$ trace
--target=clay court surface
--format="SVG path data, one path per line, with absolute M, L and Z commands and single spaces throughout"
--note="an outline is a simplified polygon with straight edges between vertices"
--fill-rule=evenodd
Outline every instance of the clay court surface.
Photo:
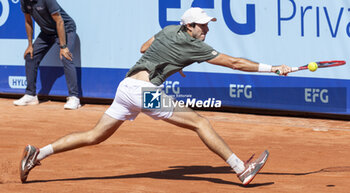
M 113 136 L 101 144 L 51 156 L 42 161 L 42 165 L 32 170 L 28 178 L 29 183 L 25 184 L 20 183 L 18 170 L 20 158 L 25 145 L 32 144 L 41 147 L 64 135 L 74 132 L 88 130 L 93 127 L 108 106 L 86 104 L 81 109 L 74 111 L 63 110 L 64 103 L 48 101 L 36 106 L 16 107 L 12 105 L 13 99 L 0 99 L 0 161 L 1 165 L 0 182 L 0 193 L 15 192 L 26 192 L 31 193 L 38 192 L 53 193 L 78 192 L 91 193 L 114 192 L 163 192 L 184 193 L 221 192 L 268 193 L 291 192 L 319 193 L 350 192 L 350 121 L 271 116 L 230 113 L 206 112 L 198 112 L 208 118 L 216 130 L 224 139 L 241 159 L 248 159 L 253 152 L 258 154 L 267 148 L 270 152 L 270 158 L 261 172 L 248 187 L 241 186 L 239 181 L 224 161 L 209 151 L 194 132 L 173 126 L 163 121 L 155 121 L 143 114 L 139 115 L 134 122 L 125 122 Z

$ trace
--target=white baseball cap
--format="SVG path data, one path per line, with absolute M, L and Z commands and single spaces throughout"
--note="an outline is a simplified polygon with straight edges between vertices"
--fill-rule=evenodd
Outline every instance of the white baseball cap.
M 203 24 L 207 23 L 211 21 L 217 21 L 217 19 L 213 17 L 208 16 L 204 10 L 200 8 L 196 7 L 192 8 L 191 8 L 186 11 L 185 12 L 181 18 L 181 25 L 188 24 L 192 23 Z

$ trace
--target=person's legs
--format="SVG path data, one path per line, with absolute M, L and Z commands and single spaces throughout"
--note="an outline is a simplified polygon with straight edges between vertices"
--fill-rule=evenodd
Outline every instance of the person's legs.
M 172 124 L 195 131 L 207 147 L 212 151 L 218 155 L 225 161 L 229 164 L 236 173 L 238 177 L 245 186 L 250 183 L 262 168 L 266 162 L 269 155 L 269 153 L 266 149 L 256 160 L 252 160 L 253 156 L 245 163 L 242 161 L 235 155 L 224 141 L 215 131 L 208 120 L 200 115 L 189 108 L 185 108 L 175 107 L 173 113 L 171 117 L 163 120 Z
M 33 45 L 33 57 L 29 54 L 28 53 L 25 57 L 25 66 L 26 76 L 27 86 L 25 91 L 25 95 L 19 99 L 14 101 L 13 104 L 17 106 L 35 105 L 40 103 L 39 102 L 38 98 L 36 95 L 36 89 L 37 71 L 40 63 L 43 58 L 50 49 L 52 46 L 54 42 L 54 38 L 43 33 L 40 33 L 38 37 L 36 39 Z
M 52 46 L 54 42 L 52 38 L 43 33 L 40 33 L 38 37 L 36 39 L 33 45 L 33 58 L 31 58 L 30 54 L 26 55 L 25 58 L 25 67 L 26 73 L 27 87 L 25 93 L 25 94 L 33 96 L 37 95 L 36 94 L 36 89 L 37 71 L 40 63 L 43 58 L 50 49 Z
M 75 62 L 77 61 L 75 57 L 74 59 L 74 54 L 72 60 L 73 61 L 68 60 L 64 56 L 61 61 L 64 67 L 64 71 L 67 85 L 68 91 L 69 96 L 67 97 L 67 101 L 65 105 L 64 106 L 65 109 L 73 110 L 77 109 L 81 107 L 79 96 L 79 91 L 77 74 Z M 77 38 L 77 34 L 74 32 L 68 32 L 66 36 L 66 40 L 68 49 L 69 49 L 72 53 L 75 47 L 75 43 Z M 59 39 L 58 36 L 56 39 L 56 43 L 59 44 Z
M 129 79 L 124 79 L 118 86 L 113 103 L 106 111 L 94 128 L 88 131 L 74 133 L 67 135 L 44 147 L 39 150 L 39 149 L 33 146 L 29 145 L 25 147 L 20 166 L 20 176 L 22 183 L 26 182 L 27 177 L 31 169 L 40 164 L 40 160 L 44 159 L 53 154 L 67 151 L 90 145 L 94 145 L 102 142 L 111 136 L 121 125 L 126 120 L 134 120 L 139 113 L 139 109 L 135 111 L 133 102 L 141 100 L 140 95 L 135 95 L 133 91 L 139 86 Z M 130 101 L 131 97 L 134 99 Z
M 53 152 L 58 153 L 75 149 L 86 146 L 99 144 L 109 138 L 121 125 L 124 121 L 115 119 L 106 114 L 104 114 L 94 128 L 88 131 L 73 133 L 65 136 L 52 143 Z
M 124 121 L 113 118 L 106 114 L 104 114 L 94 128 L 88 131 L 74 133 L 67 135 L 48 145 L 40 149 L 30 145 L 26 146 L 22 158 L 20 165 L 20 176 L 22 183 L 26 182 L 27 177 L 31 169 L 33 169 L 36 165 L 40 165 L 40 161 L 50 155 L 58 153 L 75 149 L 86 146 L 99 144 L 109 138 L 120 126 Z
M 141 103 L 139 106 L 142 110 L 142 112 L 157 120 L 161 119 L 172 124 L 188 129 L 195 131 L 203 142 L 211 151 L 215 153 L 219 156 L 225 161 L 234 169 L 236 173 L 241 173 L 244 169 L 244 163 L 235 155 L 224 141 L 215 131 L 208 120 L 197 113 L 191 109 L 187 107 L 173 106 L 171 104 L 174 99 L 163 92 L 160 97 L 162 101 L 169 101 L 168 105 L 163 106 L 159 109 L 142 109 Z M 152 88 L 147 88 L 150 90 Z
M 71 61 L 63 57 L 61 61 L 62 61 L 64 67 L 64 71 L 67 85 L 70 98 L 72 96 L 79 97 L 79 89 L 78 85 L 76 68 L 75 63 L 76 60 L 73 54 L 73 60 Z M 71 53 L 74 49 L 75 48 L 75 44 L 77 36 L 78 35 L 74 32 L 68 32 L 66 36 L 67 46 Z M 59 38 L 57 37 L 55 42 L 59 44 Z
M 232 151 L 224 141 L 215 131 L 208 120 L 191 109 L 189 108 L 183 108 L 175 107 L 173 114 L 170 118 L 163 120 L 175 125 L 195 131 L 201 139 L 206 146 L 212 151 L 221 157 L 225 161 L 232 155 Z

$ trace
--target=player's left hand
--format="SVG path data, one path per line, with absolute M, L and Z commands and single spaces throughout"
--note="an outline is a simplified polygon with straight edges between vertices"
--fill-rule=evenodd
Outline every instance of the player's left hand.
M 272 72 L 277 73 L 277 71 L 279 75 L 282 75 L 287 76 L 287 74 L 291 72 L 292 69 L 290 69 L 292 68 L 286 65 L 281 65 L 279 66 L 273 66 L 271 70 Z
M 60 49 L 60 58 L 62 61 L 63 57 L 64 57 L 69 60 L 72 61 L 73 57 L 72 53 L 70 52 L 68 48 L 62 48 L 64 49 Z

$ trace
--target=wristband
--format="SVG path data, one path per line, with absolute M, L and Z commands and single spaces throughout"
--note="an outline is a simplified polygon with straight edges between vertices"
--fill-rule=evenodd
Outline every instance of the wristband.
M 259 63 L 258 70 L 258 72 L 271 72 L 272 66 L 273 65 L 262 64 L 264 63 Z
M 66 43 L 65 45 L 63 45 L 61 46 L 60 44 L 60 48 L 62 49 L 67 48 L 67 47 Z

